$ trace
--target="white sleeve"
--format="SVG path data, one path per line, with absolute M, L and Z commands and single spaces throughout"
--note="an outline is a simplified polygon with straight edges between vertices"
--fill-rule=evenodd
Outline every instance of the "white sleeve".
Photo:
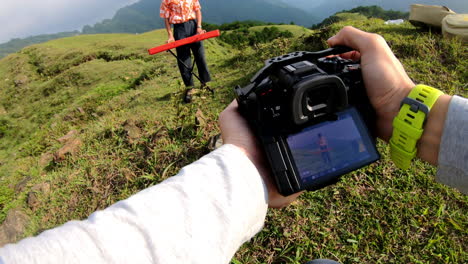
M 443 132 L 441 140 L 438 161 L 438 170 L 436 176 L 436 180 L 439 182 L 458 189 L 464 194 L 468 194 L 468 143 L 467 139 L 468 135 L 468 99 L 457 96 L 453 96 L 447 113 Z
M 24 239 L 17 244 L 7 245 L 0 249 L 0 263 L 217 263 L 228 263 L 240 246 L 262 229 L 267 210 L 267 193 L 266 188 L 254 165 L 236 146 L 226 145 L 190 165 L 183 168 L 179 174 L 157 185 L 142 191 L 123 201 L 119 202 L 104 210 L 93 213 L 87 220 L 69 222 L 60 227 L 44 232 L 37 237 Z

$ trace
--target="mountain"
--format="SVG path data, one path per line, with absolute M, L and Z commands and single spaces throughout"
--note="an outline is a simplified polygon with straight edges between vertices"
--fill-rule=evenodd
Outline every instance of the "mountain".
M 343 10 L 350 9 L 360 6 L 368 6 L 377 5 L 385 9 L 390 10 L 390 9 L 395 10 L 409 12 L 411 4 L 418 3 L 432 5 L 443 5 L 448 7 L 459 13 L 468 13 L 468 1 L 464 0 L 446 0 L 442 1 L 438 0 L 425 0 L 421 1 L 405 0 L 394 0 L 390 1 L 384 0 L 345 0 L 323 1 L 324 0 L 314 1 L 314 4 L 310 3 L 312 1 L 304 0 L 282 0 L 292 6 L 302 9 L 313 14 L 321 19 L 324 19 L 332 14 Z
M 378 6 L 360 6 L 349 10 L 345 10 L 338 12 L 331 16 L 325 19 L 320 23 L 313 26 L 312 29 L 317 29 L 340 21 L 352 19 L 352 20 L 356 20 L 360 18 L 378 18 L 384 20 L 389 20 L 402 19 L 407 20 L 409 16 L 409 12 L 405 12 L 392 10 L 385 10 Z
M 228 23 L 233 21 L 254 20 L 277 23 L 289 23 L 293 22 L 298 25 L 309 26 L 319 21 L 313 15 L 298 8 L 290 6 L 286 3 L 279 0 L 240 0 L 236 1 L 224 0 L 206 0 L 201 1 L 203 13 L 203 18 L 204 22 L 218 24 Z M 105 20 L 92 26 L 86 26 L 82 29 L 84 34 L 125 32 L 132 33 L 145 32 L 157 28 L 163 28 L 163 21 L 159 16 L 160 1 L 150 0 L 141 0 L 139 2 L 123 8 L 119 10 L 113 18 Z
M 30 45 L 44 42 L 55 39 L 73 36 L 79 35 L 81 33 L 78 31 L 74 31 L 70 32 L 64 32 L 53 34 L 46 34 L 35 36 L 24 38 L 23 39 L 17 38 L 13 39 L 6 43 L 0 44 L 0 58 L 4 57 L 9 54 L 16 52 L 21 49 L 25 47 Z

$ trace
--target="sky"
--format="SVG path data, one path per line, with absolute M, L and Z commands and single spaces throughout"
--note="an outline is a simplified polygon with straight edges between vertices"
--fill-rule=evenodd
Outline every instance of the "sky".
M 13 38 L 22 38 L 42 34 L 48 34 L 68 31 L 81 30 L 84 25 L 92 25 L 104 19 L 112 17 L 118 9 L 127 5 L 137 2 L 139 0 L 0 0 L 0 43 L 6 42 Z

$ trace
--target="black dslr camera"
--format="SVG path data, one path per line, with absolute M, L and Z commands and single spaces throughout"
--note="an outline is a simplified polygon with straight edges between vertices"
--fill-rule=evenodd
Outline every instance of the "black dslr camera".
M 328 56 L 345 53 L 351 49 L 344 47 L 337 47 L 317 52 L 296 52 L 267 60 L 264 67 L 251 79 L 251 83 L 243 88 L 239 86 L 235 88 L 240 113 L 246 118 L 262 145 L 271 167 L 276 185 L 281 195 L 289 195 L 304 190 L 316 190 L 336 182 L 340 176 L 378 160 L 380 156 L 376 150 L 372 127 L 375 123 L 375 114 L 364 89 L 359 62 Z

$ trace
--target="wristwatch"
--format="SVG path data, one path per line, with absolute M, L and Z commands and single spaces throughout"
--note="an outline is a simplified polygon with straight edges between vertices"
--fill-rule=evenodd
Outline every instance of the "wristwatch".
M 393 121 L 393 133 L 390 142 L 390 154 L 391 158 L 397 167 L 401 169 L 408 169 L 412 160 L 416 155 L 417 151 L 416 145 L 423 133 L 425 122 L 426 121 L 430 110 L 443 92 L 432 87 L 420 84 L 415 86 L 407 97 L 402 101 L 400 111 Z

